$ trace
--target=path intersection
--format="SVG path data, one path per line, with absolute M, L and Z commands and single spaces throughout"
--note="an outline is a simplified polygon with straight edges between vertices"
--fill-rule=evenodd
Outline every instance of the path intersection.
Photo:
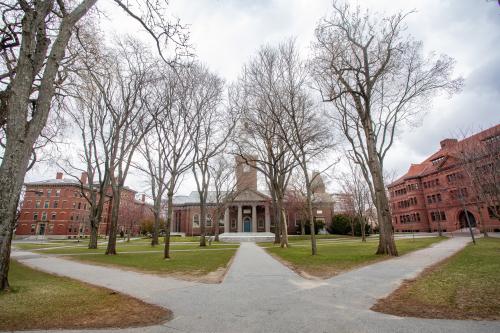
M 447 332 L 460 333 L 485 332 L 500 333 L 500 322 L 403 318 L 374 312 L 369 309 L 377 300 L 391 293 L 406 279 L 414 278 L 425 268 L 444 259 L 463 248 L 469 240 L 464 237 L 456 237 L 394 259 L 383 261 L 344 273 L 326 280 L 312 280 L 304 279 L 272 257 L 254 243 L 242 243 L 223 282 L 219 284 L 205 284 L 87 264 L 66 260 L 51 256 L 19 251 L 12 253 L 15 259 L 31 267 L 52 273 L 73 278 L 96 285 L 106 287 L 172 310 L 175 317 L 162 325 L 116 330 L 86 330 L 85 332 L 199 332 L 409 332 Z M 57 330 L 53 332 L 82 332 L 82 330 Z

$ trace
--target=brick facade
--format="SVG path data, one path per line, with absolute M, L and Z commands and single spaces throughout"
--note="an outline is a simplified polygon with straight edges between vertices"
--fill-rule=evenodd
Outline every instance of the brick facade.
M 453 139 L 447 139 L 440 141 L 441 149 L 419 164 L 412 164 L 407 173 L 388 187 L 390 198 L 393 228 L 396 232 L 425 231 L 453 231 L 467 227 L 466 213 L 472 225 L 491 231 L 500 231 L 500 221 L 488 212 L 488 203 L 481 202 L 475 194 L 468 175 L 456 155 L 464 150 L 466 146 L 490 144 L 500 145 L 500 124 L 487 130 L 460 141 Z M 484 161 L 479 159 L 478 165 L 486 165 L 491 162 L 491 157 L 485 157 Z M 498 156 L 496 156 L 496 160 L 498 164 Z
M 87 201 L 81 194 L 81 188 L 78 181 L 71 179 L 64 179 L 63 174 L 58 172 L 55 179 L 26 184 L 26 189 L 20 212 L 15 234 L 21 237 L 38 235 L 50 238 L 81 238 L 86 237 L 90 234 L 89 213 L 90 207 Z M 118 230 L 126 233 L 131 231 L 131 235 L 137 235 L 140 230 L 140 224 L 142 220 L 152 218 L 152 214 L 143 196 L 141 201 L 135 199 L 136 192 L 127 188 L 123 188 L 120 206 L 120 217 L 118 223 Z M 112 201 L 110 194 L 109 199 L 105 201 L 102 219 L 98 234 L 106 235 L 108 230 Z M 86 183 L 86 177 L 83 173 L 81 180 Z

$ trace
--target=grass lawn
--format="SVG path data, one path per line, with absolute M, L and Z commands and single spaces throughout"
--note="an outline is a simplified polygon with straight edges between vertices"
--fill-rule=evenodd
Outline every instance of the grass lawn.
M 11 292 L 0 292 L 0 330 L 56 329 L 61 328 L 71 329 L 82 328 L 125 327 L 157 324 L 170 318 L 170 311 L 154 306 L 124 295 L 115 293 L 107 289 L 96 287 L 67 278 L 60 277 L 41 272 L 12 261 L 9 277 L 11 284 Z
M 466 248 L 450 258 L 426 270 L 415 280 L 408 281 L 387 298 L 379 301 L 373 308 L 374 310 L 396 315 L 429 318 L 460 319 L 473 319 L 500 320 L 500 239 L 489 238 L 478 240 L 477 245 L 470 244 Z
M 222 277 L 229 262 L 236 252 L 237 248 L 232 248 L 228 250 L 200 250 L 181 252 L 172 252 L 170 260 L 163 260 L 163 253 L 124 253 L 113 256 L 107 256 L 103 254 L 81 255 L 73 256 L 70 258 L 80 261 L 88 262 L 106 265 L 113 265 L 149 273 L 162 274 L 166 274 L 188 279 L 192 278 L 195 279 L 209 275 L 206 279 L 200 279 L 205 282 L 219 282 Z M 212 273 L 213 279 L 211 277 Z
M 378 241 L 361 242 L 361 240 L 354 241 L 330 242 L 318 242 L 318 254 L 312 257 L 310 246 L 303 242 L 291 243 L 289 249 L 283 249 L 275 245 L 266 245 L 267 251 L 281 259 L 293 269 L 304 275 L 325 278 L 331 277 L 339 273 L 353 268 L 389 258 L 388 256 L 381 256 L 375 254 L 378 245 Z M 429 246 L 444 239 L 445 238 L 432 237 L 434 238 L 402 239 L 396 241 L 397 247 L 400 255 Z
M 323 239 L 329 239 L 348 238 L 353 238 L 352 236 L 346 235 L 326 234 L 319 234 L 321 235 L 316 235 L 316 239 L 320 240 Z M 290 235 L 288 236 L 289 242 L 294 241 L 306 240 L 310 240 L 311 236 L 309 235 Z

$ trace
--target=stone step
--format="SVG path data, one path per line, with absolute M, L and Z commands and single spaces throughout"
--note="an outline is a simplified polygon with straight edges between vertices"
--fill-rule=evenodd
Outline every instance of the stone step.
M 273 242 L 275 237 L 274 233 L 268 232 L 242 232 L 240 233 L 223 233 L 219 235 L 219 240 L 222 242 L 229 243 L 252 242 Z

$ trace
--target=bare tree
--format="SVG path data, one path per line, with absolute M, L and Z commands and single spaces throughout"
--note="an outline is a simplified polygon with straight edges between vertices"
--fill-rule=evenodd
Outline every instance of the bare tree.
M 135 151 L 153 124 L 152 119 L 144 105 L 149 96 L 148 86 L 154 84 L 153 65 L 150 61 L 151 56 L 146 47 L 135 40 L 129 38 L 119 44 L 116 49 L 110 50 L 100 72 L 92 70 L 88 72 L 103 99 L 107 114 L 105 118 L 100 121 L 97 130 L 102 142 L 110 143 L 102 145 L 102 151 L 104 158 L 108 163 L 109 181 L 112 193 L 111 214 L 109 237 L 106 253 L 112 255 L 116 254 L 116 241 L 121 195 L 131 164 Z
M 367 214 L 370 207 L 370 203 L 371 199 L 370 192 L 368 185 L 366 182 L 358 165 L 348 159 L 350 172 L 343 174 L 341 180 L 343 191 L 352 199 L 352 203 L 355 215 L 359 219 L 361 226 L 361 231 L 362 241 L 366 242 L 366 230 Z M 354 225 L 352 225 L 352 236 L 354 236 Z
M 67 76 L 60 70 L 67 46 L 75 27 L 91 8 L 96 4 L 97 0 L 70 1 L 66 0 L 21 0 L 19 1 L 3 1 L 0 5 L 3 23 L 0 29 L 0 87 L 0 125 L 4 143 L 0 173 L 0 260 L 0 291 L 9 288 L 8 273 L 12 230 L 15 224 L 14 215 L 25 175 L 34 151 L 34 147 L 49 119 L 52 104 L 57 87 Z M 178 47 L 184 46 L 187 40 L 178 22 L 170 24 L 164 13 L 164 8 L 157 1 L 145 0 L 141 11 L 131 7 L 133 2 L 123 2 L 119 0 L 113 1 L 126 10 L 133 19 L 138 20 L 155 39 L 159 52 L 164 51 L 166 42 L 175 39 Z M 179 35 L 184 37 L 176 40 Z
M 241 124 L 239 131 L 236 153 L 248 164 L 253 165 L 255 161 L 257 170 L 264 174 L 270 192 L 273 205 L 275 226 L 275 243 L 280 243 L 281 247 L 288 247 L 288 237 L 286 215 L 284 209 L 284 195 L 293 170 L 296 165 L 293 155 L 279 133 L 280 129 L 276 120 L 283 111 L 279 104 L 279 100 L 273 82 L 278 79 L 280 74 L 277 70 L 279 55 L 276 49 L 266 45 L 260 49 L 256 57 L 249 62 L 243 69 L 243 74 L 234 93 L 233 100 L 238 111 L 241 115 Z
M 192 108 L 191 90 L 189 68 L 188 66 L 181 66 L 176 71 L 166 68 L 161 72 L 162 78 L 158 84 L 160 88 L 163 92 L 165 108 L 154 117 L 154 125 L 157 132 L 161 149 L 165 152 L 164 159 L 166 170 L 166 178 L 168 182 L 166 186 L 167 201 L 166 206 L 167 211 L 166 213 L 164 259 L 170 258 L 170 235 L 173 211 L 173 197 L 181 179 L 185 172 L 192 168 L 192 141 L 190 137 L 193 124 L 190 117 Z
M 237 195 L 235 178 L 233 169 L 231 165 L 223 155 L 218 155 L 211 163 L 210 167 L 211 169 L 212 185 L 214 197 L 213 199 L 215 206 L 214 213 L 215 229 L 214 227 L 215 241 L 219 241 L 219 236 L 220 232 L 219 227 L 219 222 L 224 213 L 225 208 L 228 203 L 234 200 Z
M 444 55 L 424 57 L 422 53 L 422 43 L 414 40 L 405 33 L 404 21 L 409 13 L 400 13 L 390 16 L 382 17 L 337 1 L 333 1 L 333 15 L 321 21 L 315 30 L 314 55 L 312 63 L 317 86 L 323 97 L 323 101 L 328 102 L 333 106 L 331 116 L 344 135 L 351 147 L 352 157 L 361 168 L 366 181 L 370 187 L 371 195 L 377 209 L 380 234 L 378 254 L 398 255 L 393 235 L 388 199 L 384 185 L 384 171 L 383 162 L 394 141 L 395 134 L 402 124 L 408 123 L 421 115 L 435 94 L 445 92 L 451 95 L 460 89 L 463 80 L 459 78 L 452 79 L 454 60 Z
M 301 60 L 293 40 L 290 40 L 279 45 L 276 51 L 279 58 L 277 69 L 279 79 L 272 83 L 272 88 L 278 102 L 280 113 L 273 113 L 272 118 L 279 126 L 279 137 L 285 142 L 288 149 L 292 154 L 296 163 L 302 172 L 306 191 L 307 216 L 311 226 L 311 247 L 312 255 L 317 255 L 317 250 L 313 209 L 313 188 L 314 180 L 320 173 L 312 174 L 310 165 L 315 162 L 333 147 L 331 131 L 326 125 L 324 117 L 313 102 L 308 91 L 308 80 L 309 76 L 308 69 Z M 335 163 L 331 163 L 327 168 L 331 167 Z
M 189 72 L 190 76 L 188 84 L 194 85 L 191 90 L 192 108 L 190 118 L 192 122 L 190 137 L 191 135 L 193 154 L 192 170 L 196 184 L 199 198 L 200 214 L 200 246 L 206 246 L 206 239 L 207 199 L 209 192 L 209 186 L 212 178 L 211 171 L 211 162 L 213 158 L 222 153 L 233 134 L 237 117 L 222 106 L 223 90 L 224 83 L 223 80 L 203 66 L 198 64 L 192 64 Z M 217 225 L 218 220 L 214 221 Z
M 159 244 L 159 235 L 161 219 L 161 214 L 163 206 L 162 203 L 165 192 L 167 188 L 168 181 L 167 156 L 167 152 L 162 148 L 162 144 L 159 142 L 162 140 L 161 131 L 157 131 L 159 129 L 156 125 L 154 129 L 147 134 L 142 145 L 139 147 L 139 151 L 146 162 L 146 167 L 136 165 L 136 168 L 144 172 L 148 175 L 153 202 L 152 211 L 154 219 L 153 225 L 151 245 L 155 246 Z

